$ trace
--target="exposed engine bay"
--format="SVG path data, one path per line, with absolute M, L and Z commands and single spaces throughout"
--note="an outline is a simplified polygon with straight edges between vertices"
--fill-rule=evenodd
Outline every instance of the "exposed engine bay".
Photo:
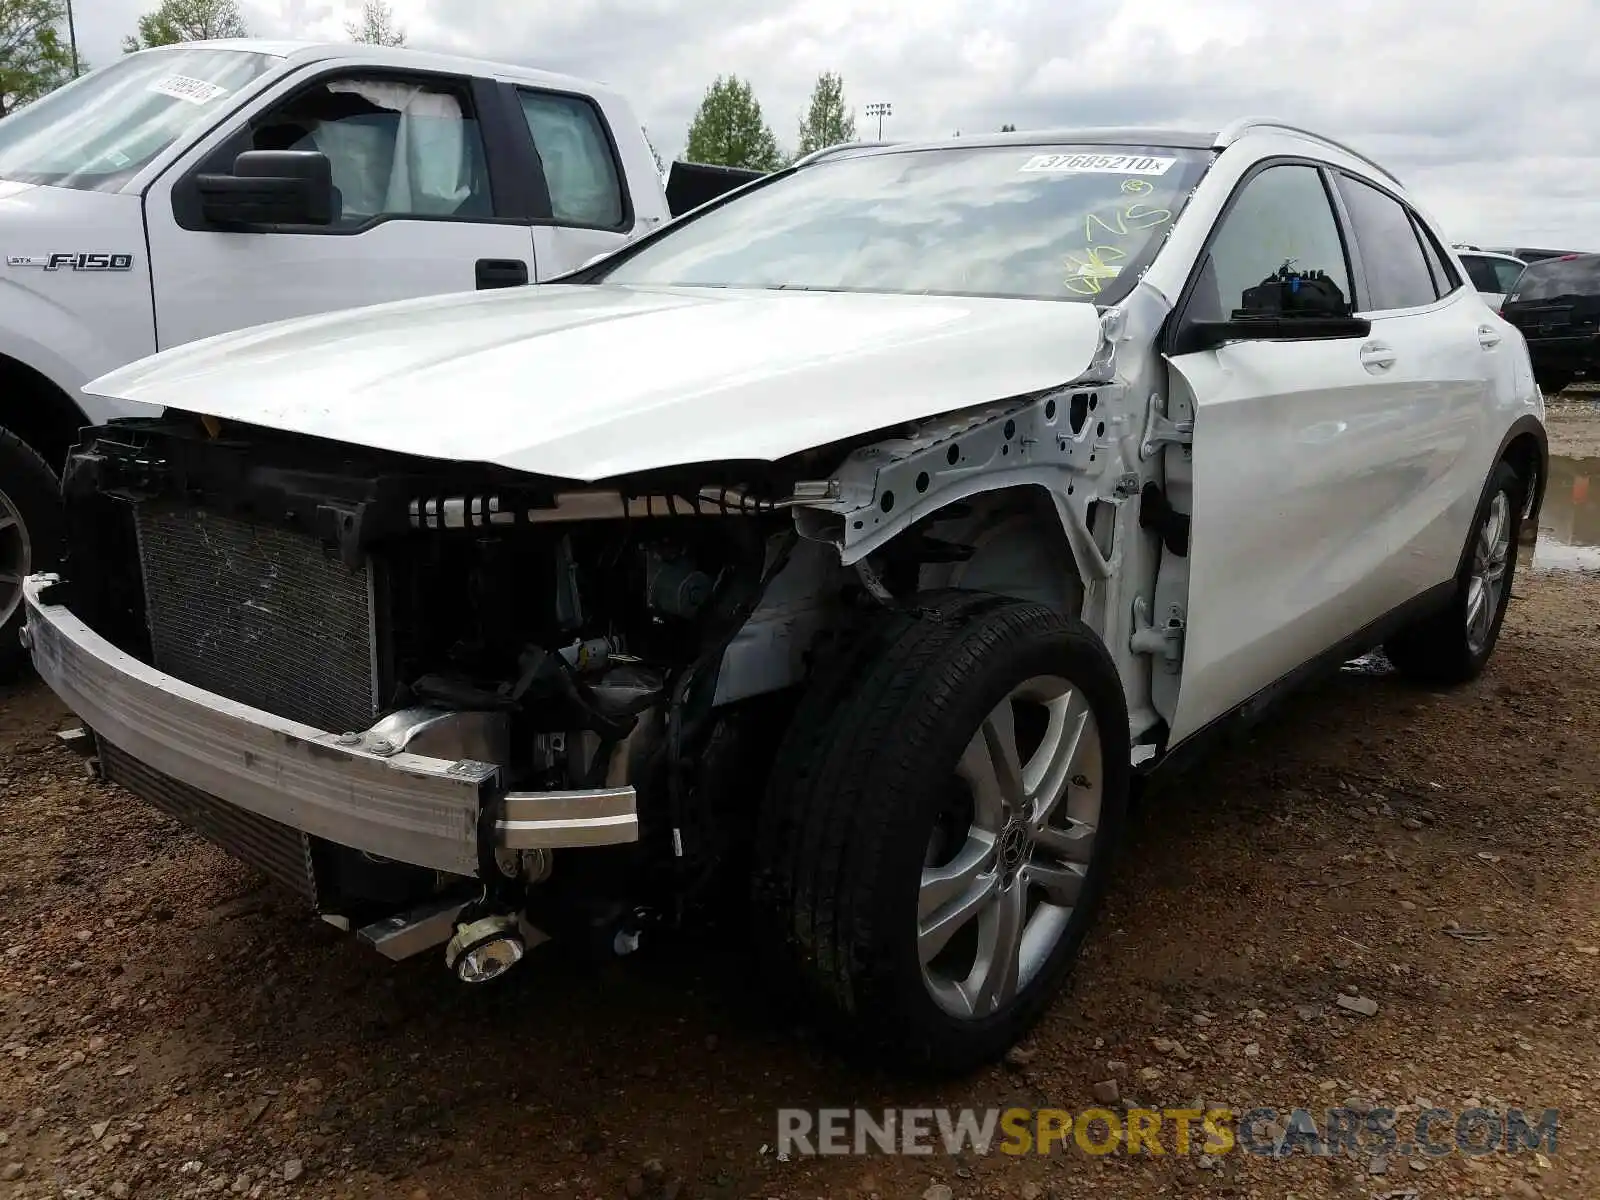
M 446 953 L 462 978 L 486 978 L 520 959 L 525 943 L 551 936 L 608 954 L 629 951 L 652 923 L 675 923 L 737 878 L 770 764 L 800 682 L 866 617 L 932 587 L 990 588 L 1101 624 L 1119 620 L 1106 592 L 1085 583 L 1111 574 L 1119 509 L 1137 495 L 1115 466 L 1139 455 L 1148 422 L 1092 389 L 1027 396 L 770 462 L 724 462 L 669 468 L 593 486 L 487 466 L 441 462 L 178 412 L 87 430 L 63 477 L 72 553 L 51 596 L 119 650 L 167 676 L 382 759 L 413 753 L 485 782 L 466 862 L 404 855 L 300 821 L 292 828 L 165 777 L 101 738 L 102 771 L 306 897 L 325 918 L 401 958 L 456 934 Z M 981 490 L 1024 452 L 1032 463 L 1008 478 L 1020 487 Z M 525 808 L 556 814 L 528 822 Z M 346 806 L 371 807 L 353 791 Z
M 538 792 L 631 785 L 640 797 L 636 844 L 585 848 L 581 885 L 568 888 L 550 850 L 486 853 L 479 865 L 480 907 L 528 913 L 538 926 L 582 926 L 609 944 L 624 926 L 679 914 L 707 884 L 739 828 L 738 806 L 752 809 L 756 790 L 735 763 L 759 748 L 760 706 L 729 703 L 781 690 L 804 674 L 811 630 L 833 623 L 862 587 L 827 548 L 798 538 L 790 512 L 776 504 L 794 482 L 767 466 L 758 489 L 709 470 L 644 481 L 630 498 L 576 494 L 499 470 L 453 467 L 236 425 L 217 438 L 199 420 L 178 416 L 95 431 L 72 457 L 65 483 L 74 553 L 64 572 L 70 605 L 103 636 L 161 670 L 253 707 L 384 746 L 493 764 L 505 789 Z M 308 851 L 317 908 L 354 926 L 458 890 L 462 880 L 311 839 Z M 797 554 L 812 558 L 786 595 L 772 583 Z M 737 638 L 753 652 L 727 654 Z

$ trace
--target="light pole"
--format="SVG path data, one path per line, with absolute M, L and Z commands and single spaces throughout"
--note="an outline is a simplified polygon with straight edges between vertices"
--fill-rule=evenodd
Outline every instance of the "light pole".
M 878 140 L 882 141 L 882 124 L 884 117 L 892 115 L 892 104 L 885 102 L 877 102 L 866 105 L 865 111 L 869 118 L 876 117 L 877 121 Z
M 72 0 L 66 0 L 66 8 L 69 27 L 69 40 L 71 52 L 72 70 L 73 78 L 77 78 L 80 72 L 79 67 L 79 59 L 75 31 L 75 24 Z

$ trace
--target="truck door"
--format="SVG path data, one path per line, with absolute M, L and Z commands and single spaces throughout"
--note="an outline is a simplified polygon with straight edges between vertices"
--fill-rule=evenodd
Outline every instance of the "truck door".
M 287 82 L 198 145 L 148 190 L 145 203 L 159 345 L 164 348 L 229 330 L 291 317 L 420 296 L 519 285 L 536 276 L 523 165 L 507 133 L 514 129 L 493 83 L 465 77 L 334 64 Z M 196 175 L 230 173 L 235 156 L 246 150 L 312 150 L 328 156 L 338 197 L 335 219 L 327 226 L 260 226 L 242 230 L 217 228 L 202 214 Z
M 549 279 L 576 269 L 592 259 L 615 249 L 660 221 L 660 214 L 635 212 L 630 184 L 653 197 L 662 192 L 658 179 L 629 181 L 603 110 L 591 97 L 513 84 L 515 98 L 540 168 L 548 206 L 534 219 L 533 234 L 540 279 Z

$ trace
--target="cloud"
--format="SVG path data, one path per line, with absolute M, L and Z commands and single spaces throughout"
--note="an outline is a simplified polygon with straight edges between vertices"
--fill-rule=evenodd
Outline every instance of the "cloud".
M 717 73 L 737 73 L 751 80 L 780 142 L 791 145 L 811 85 L 821 70 L 841 71 L 863 135 L 874 132 L 860 109 L 873 100 L 893 103 L 885 136 L 940 137 L 953 132 L 1092 124 L 1172 124 L 1212 130 L 1238 115 L 1266 113 L 1303 123 L 1370 152 L 1401 176 L 1454 238 L 1489 243 L 1600 247 L 1600 127 L 1587 117 L 1600 95 L 1600 59 L 1583 52 L 1592 32 L 1593 0 L 1543 0 L 1514 10 L 1482 0 L 1338 0 L 1289 8 L 1272 0 L 936 0 L 566 0 L 561 4 L 530 4 L 522 0 L 392 0 L 414 46 L 487 56 L 604 80 L 630 95 L 663 154 L 678 152 L 699 97 Z M 252 28 L 263 34 L 340 38 L 356 0 L 243 0 Z M 94 61 L 106 61 L 149 0 L 75 0 L 81 39 Z

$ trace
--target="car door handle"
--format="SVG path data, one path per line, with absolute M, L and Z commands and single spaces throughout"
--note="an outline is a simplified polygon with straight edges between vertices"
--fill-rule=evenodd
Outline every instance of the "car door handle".
M 507 259 L 478 259 L 475 265 L 476 286 L 480 290 L 522 286 L 530 282 L 529 268 L 525 260 Z
M 1485 350 L 1491 350 L 1500 345 L 1502 339 L 1500 334 L 1492 327 L 1482 324 L 1478 329 L 1478 340 L 1481 348 Z
M 1397 359 L 1395 351 L 1385 344 L 1373 342 L 1363 346 L 1360 353 L 1361 361 L 1365 369 L 1373 373 L 1387 369 L 1393 366 Z

